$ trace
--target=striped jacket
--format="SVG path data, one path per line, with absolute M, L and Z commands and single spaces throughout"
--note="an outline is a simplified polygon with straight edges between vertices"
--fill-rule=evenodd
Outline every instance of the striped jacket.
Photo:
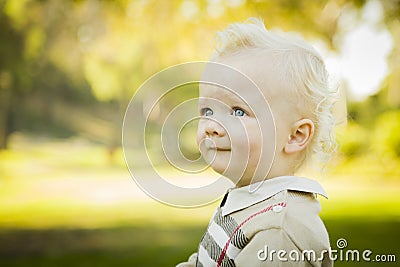
M 282 176 L 265 181 L 259 184 L 259 188 L 253 193 L 249 193 L 249 186 L 233 189 L 228 192 L 215 212 L 210 222 L 207 230 L 200 242 L 198 252 L 192 255 L 187 262 L 179 264 L 178 267 L 199 266 L 197 267 L 223 266 L 333 266 L 332 262 L 328 256 L 329 247 L 329 238 L 323 223 L 319 217 L 320 205 L 316 197 L 317 193 L 326 197 L 325 190 L 314 180 L 292 176 Z

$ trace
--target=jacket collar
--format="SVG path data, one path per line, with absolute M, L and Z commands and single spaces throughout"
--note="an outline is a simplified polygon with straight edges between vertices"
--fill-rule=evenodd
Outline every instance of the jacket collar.
M 223 207 L 221 208 L 223 216 L 227 215 L 239 210 L 244 209 L 250 206 L 265 200 L 284 190 L 291 190 L 314 193 L 321 195 L 328 199 L 327 194 L 321 185 L 317 181 L 306 178 L 293 176 L 280 176 L 253 184 L 252 187 L 256 186 L 257 190 L 253 192 L 250 191 L 250 185 L 238 188 L 230 189 Z

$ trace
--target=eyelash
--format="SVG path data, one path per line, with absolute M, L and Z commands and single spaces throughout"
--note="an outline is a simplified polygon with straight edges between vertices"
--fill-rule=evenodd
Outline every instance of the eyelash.
M 236 111 L 242 111 L 243 113 L 243 115 L 238 117 L 242 117 L 248 115 L 242 108 L 234 107 L 233 110 L 233 115 L 235 116 L 237 115 L 235 115 Z
M 213 113 L 212 109 L 208 108 L 202 108 L 200 112 L 200 115 L 203 116 L 209 116 L 213 115 Z M 205 114 L 209 111 L 211 111 L 211 114 L 209 115 Z
M 209 116 L 213 115 L 213 110 L 209 108 L 202 108 L 200 111 L 201 116 Z M 232 110 L 233 110 L 232 115 L 235 116 L 237 110 L 238 111 L 242 111 L 243 113 L 243 115 L 242 116 L 238 116 L 236 117 L 240 117 L 247 116 L 248 115 L 246 111 L 245 111 L 241 108 L 237 107 L 233 107 Z M 207 115 L 207 114 L 210 110 L 211 114 Z

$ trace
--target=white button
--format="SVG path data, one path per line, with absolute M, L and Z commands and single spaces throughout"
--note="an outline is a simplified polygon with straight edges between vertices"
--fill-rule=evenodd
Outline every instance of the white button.
M 280 205 L 275 205 L 277 206 L 273 206 L 273 212 L 278 213 L 282 211 L 283 207 Z

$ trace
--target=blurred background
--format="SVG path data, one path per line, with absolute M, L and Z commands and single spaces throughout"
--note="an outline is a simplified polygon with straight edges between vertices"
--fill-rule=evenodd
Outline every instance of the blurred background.
M 254 16 L 263 18 L 268 28 L 299 32 L 321 52 L 332 75 L 332 84 L 340 87 L 347 99 L 347 126 L 338 126 L 339 152 L 330 168 L 318 179 L 325 187 L 330 197 L 329 201 L 321 200 L 323 208 L 321 215 L 330 233 L 332 248 L 336 249 L 336 239 L 345 238 L 349 249 L 370 250 L 375 254 L 395 255 L 399 262 L 400 196 L 400 0 L 322 0 L 318 1 L 292 0 L 271 1 L 221 0 L 198 1 L 194 0 L 118 0 L 114 1 L 0 0 L 0 266 L 171 266 L 186 259 L 195 250 L 217 203 L 195 209 L 179 209 L 158 203 L 142 192 L 130 176 L 124 162 L 121 146 L 121 130 L 124 113 L 130 99 L 138 88 L 147 78 L 168 66 L 195 60 L 207 60 L 214 48 L 214 33 L 232 23 Z M 338 262 L 334 266 L 397 266 L 396 263 Z

